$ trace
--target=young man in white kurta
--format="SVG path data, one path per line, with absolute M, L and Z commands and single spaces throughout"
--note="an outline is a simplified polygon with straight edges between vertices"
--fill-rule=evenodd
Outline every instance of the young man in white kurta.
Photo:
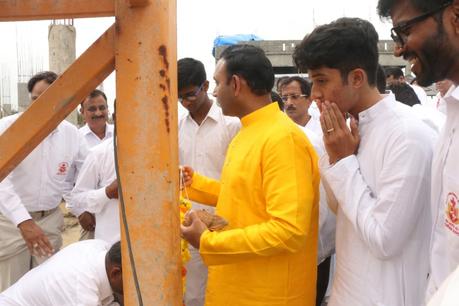
M 77 209 L 83 208 L 87 211 L 94 214 L 97 221 L 95 228 L 95 238 L 99 239 L 112 243 L 120 240 L 119 205 L 118 198 L 109 198 L 106 189 L 116 178 L 114 152 L 113 138 L 110 138 L 92 149 L 86 158 L 71 194 L 69 202 L 71 206 Z
M 377 46 L 378 36 L 371 23 L 357 18 L 342 18 L 330 24 L 319 27 L 303 40 L 295 52 L 295 62 L 303 69 L 307 69 L 313 82 L 312 95 L 322 107 L 321 121 L 327 153 L 320 161 L 321 175 L 336 199 L 337 222 L 336 229 L 336 268 L 331 297 L 328 305 L 394 305 L 401 306 L 422 305 L 428 271 L 428 239 L 430 227 L 429 209 L 431 160 L 436 133 L 418 118 L 409 107 L 395 101 L 393 96 L 381 96 L 376 88 L 376 75 L 378 56 Z M 350 130 L 342 113 L 351 113 Z M 352 54 L 346 50 L 355 50 Z
M 0 294 L 0 305 L 7 306 L 111 306 L 119 305 L 114 300 L 113 292 L 107 276 L 106 265 L 106 256 L 112 244 L 99 240 L 89 240 L 71 244 L 56 254 L 43 264 L 27 273 L 15 284 Z

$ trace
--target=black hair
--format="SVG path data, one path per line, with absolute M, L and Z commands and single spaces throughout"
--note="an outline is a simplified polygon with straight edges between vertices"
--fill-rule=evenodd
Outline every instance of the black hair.
M 385 72 L 382 66 L 378 64 L 377 75 L 376 85 L 378 90 L 380 93 L 381 94 L 385 94 L 386 90 L 386 77 Z
M 300 44 L 296 47 L 293 55 L 293 59 L 297 67 L 302 71 L 326 67 L 339 70 L 344 83 L 346 83 L 348 74 L 353 70 L 359 68 L 364 70 L 367 75 L 369 85 L 373 87 L 376 83 L 376 74 L 378 62 L 378 50 L 377 45 L 379 38 L 374 26 L 368 21 L 358 18 L 341 18 L 331 23 L 320 26 L 314 29 L 312 33 L 306 36 Z
M 399 83 L 401 84 L 393 84 L 389 86 L 389 88 L 395 96 L 396 100 L 400 102 L 409 106 L 412 106 L 416 104 L 420 104 L 419 98 L 417 96 L 415 92 L 408 84 L 404 83 Z
M 297 76 L 292 76 L 282 81 L 281 88 L 293 82 L 298 82 L 300 85 L 301 90 L 302 94 L 304 94 L 308 96 L 310 96 L 311 92 L 311 84 L 305 79 L 301 77 Z
M 271 91 L 271 100 L 274 104 L 276 101 L 278 105 L 280 110 L 283 111 L 284 111 L 284 105 L 285 105 L 280 95 L 274 91 Z
M 51 71 L 46 71 L 38 73 L 31 78 L 28 82 L 27 87 L 29 93 L 31 93 L 33 89 L 36 84 L 37 83 L 43 80 L 47 82 L 48 84 L 52 84 L 58 77 L 59 76 L 55 73 Z
M 228 46 L 222 53 L 220 58 L 225 61 L 228 81 L 228 83 L 233 75 L 237 75 L 243 78 L 247 83 L 253 94 L 260 96 L 270 94 L 271 91 L 274 85 L 274 74 L 271 62 L 269 60 L 266 56 L 263 50 L 252 45 L 242 44 Z
M 121 267 L 122 265 L 121 246 L 120 241 L 119 241 L 114 244 L 111 247 L 107 253 L 106 258 L 107 261 L 113 264 L 118 265 Z
M 385 72 L 386 78 L 390 76 L 392 76 L 397 79 L 401 78 L 399 77 L 404 77 L 404 74 L 401 68 L 397 67 L 387 67 L 385 70 Z
M 290 77 L 287 76 L 283 76 L 279 78 L 278 77 L 276 84 L 276 90 L 278 90 L 278 93 L 279 91 L 282 86 L 284 81 Z
M 178 61 L 177 73 L 178 71 L 178 90 L 191 86 L 200 86 L 207 80 L 205 69 L 203 63 L 195 59 L 191 58 L 183 58 Z
M 106 102 L 107 102 L 107 98 L 104 92 L 98 89 L 96 89 L 92 91 L 87 98 L 95 98 L 99 96 L 103 97 L 105 101 Z M 83 100 L 80 104 L 81 107 L 83 107 L 83 104 L 85 100 Z M 115 98 L 115 102 L 116 104 L 116 100 Z
M 422 13 L 426 13 L 435 9 L 449 2 L 453 2 L 450 0 L 410 0 L 411 5 L 415 8 Z M 398 0 L 379 0 L 377 8 L 378 13 L 380 17 L 390 17 L 392 10 L 393 6 L 397 3 Z

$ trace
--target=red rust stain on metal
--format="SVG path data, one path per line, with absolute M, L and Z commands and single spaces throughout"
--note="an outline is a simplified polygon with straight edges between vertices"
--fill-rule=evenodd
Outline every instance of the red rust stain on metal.
M 161 45 L 158 50 L 159 51 L 159 55 L 162 57 L 163 61 L 164 64 L 166 69 L 170 68 L 169 67 L 169 63 L 167 59 L 167 49 L 165 45 Z
M 170 132 L 170 128 L 169 113 L 169 105 L 168 98 L 166 95 L 161 99 L 162 101 L 165 114 L 165 120 L 166 128 L 168 133 Z
M 166 78 L 167 90 L 168 88 L 169 95 L 170 93 L 170 79 L 168 78 Z
M 166 86 L 164 84 L 160 84 L 159 87 L 164 91 L 166 91 Z
M 162 68 L 159 72 L 159 73 L 161 77 L 165 77 L 166 75 L 166 71 L 163 69 Z

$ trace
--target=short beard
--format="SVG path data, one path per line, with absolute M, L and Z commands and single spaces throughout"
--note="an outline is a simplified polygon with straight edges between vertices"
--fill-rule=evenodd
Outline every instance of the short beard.
M 422 67 L 422 73 L 416 76 L 417 82 L 420 86 L 427 87 L 438 81 L 440 81 L 448 78 L 449 72 L 452 66 L 453 60 L 450 55 L 454 53 L 451 52 L 451 47 L 447 40 L 447 37 L 442 25 L 439 23 L 437 33 L 426 40 L 422 46 L 422 52 L 423 58 L 418 58 Z

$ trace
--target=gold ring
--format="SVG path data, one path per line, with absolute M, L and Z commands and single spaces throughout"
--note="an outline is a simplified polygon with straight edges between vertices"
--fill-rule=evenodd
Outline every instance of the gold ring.
M 330 129 L 329 130 L 328 128 L 327 133 L 330 133 L 334 131 L 336 129 L 332 128 Z

